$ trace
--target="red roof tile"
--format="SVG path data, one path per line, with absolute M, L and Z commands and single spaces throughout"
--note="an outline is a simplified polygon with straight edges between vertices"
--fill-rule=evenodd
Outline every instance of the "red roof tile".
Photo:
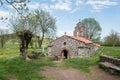
M 93 42 L 85 38 L 76 36 L 70 36 L 75 39 L 83 42 L 89 44 L 89 43 L 93 43 Z
M 101 45 L 97 44 L 96 44 L 89 40 L 85 38 L 77 36 L 70 36 L 70 37 L 79 41 L 81 41 L 87 44 L 93 43 L 92 44 L 99 47 Z

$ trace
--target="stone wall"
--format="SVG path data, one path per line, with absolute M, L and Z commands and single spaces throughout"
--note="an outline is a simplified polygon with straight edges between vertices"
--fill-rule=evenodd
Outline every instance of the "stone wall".
M 77 49 L 79 48 L 77 48 L 80 43 L 81 46 L 85 46 L 84 45 L 83 43 L 76 40 L 74 40 L 66 36 L 64 36 L 62 37 L 57 39 L 50 44 L 50 45 L 54 45 L 52 47 L 48 47 L 49 52 L 48 53 L 52 55 L 58 56 L 61 55 L 61 51 L 65 49 L 67 49 L 68 50 L 71 57 L 73 57 L 77 56 Z M 63 44 L 66 43 L 65 45 Z
M 114 64 L 115 64 L 115 65 L 120 67 L 120 59 L 111 57 L 112 56 L 101 55 L 100 58 L 100 62 L 108 62 Z
M 92 55 L 93 53 L 94 55 L 94 51 L 95 52 L 93 48 L 94 48 L 94 45 L 90 44 L 86 44 L 83 42 L 73 39 L 69 36 L 64 35 L 64 36 L 61 37 L 56 39 L 57 40 L 51 41 L 53 42 L 49 45 L 48 50 L 48 55 L 61 56 L 63 50 L 67 50 L 69 53 L 69 57 L 88 57 Z

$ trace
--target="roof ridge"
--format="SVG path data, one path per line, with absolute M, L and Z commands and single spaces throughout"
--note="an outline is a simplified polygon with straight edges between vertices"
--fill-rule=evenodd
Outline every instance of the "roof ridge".
M 79 41 L 81 41 L 88 44 L 90 43 L 94 43 L 90 40 L 82 37 L 76 36 L 70 36 L 70 37 L 75 39 Z

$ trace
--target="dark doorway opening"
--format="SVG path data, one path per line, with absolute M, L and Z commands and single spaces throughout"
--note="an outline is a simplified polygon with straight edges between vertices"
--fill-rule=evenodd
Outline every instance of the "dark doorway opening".
M 67 59 L 68 57 L 68 51 L 67 50 L 63 50 L 64 59 Z

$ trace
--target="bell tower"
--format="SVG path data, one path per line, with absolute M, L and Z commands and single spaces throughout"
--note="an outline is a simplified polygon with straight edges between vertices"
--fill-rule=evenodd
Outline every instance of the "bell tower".
M 79 21 L 76 25 L 75 29 L 73 33 L 74 36 L 77 36 L 86 38 L 86 30 L 84 25 Z

